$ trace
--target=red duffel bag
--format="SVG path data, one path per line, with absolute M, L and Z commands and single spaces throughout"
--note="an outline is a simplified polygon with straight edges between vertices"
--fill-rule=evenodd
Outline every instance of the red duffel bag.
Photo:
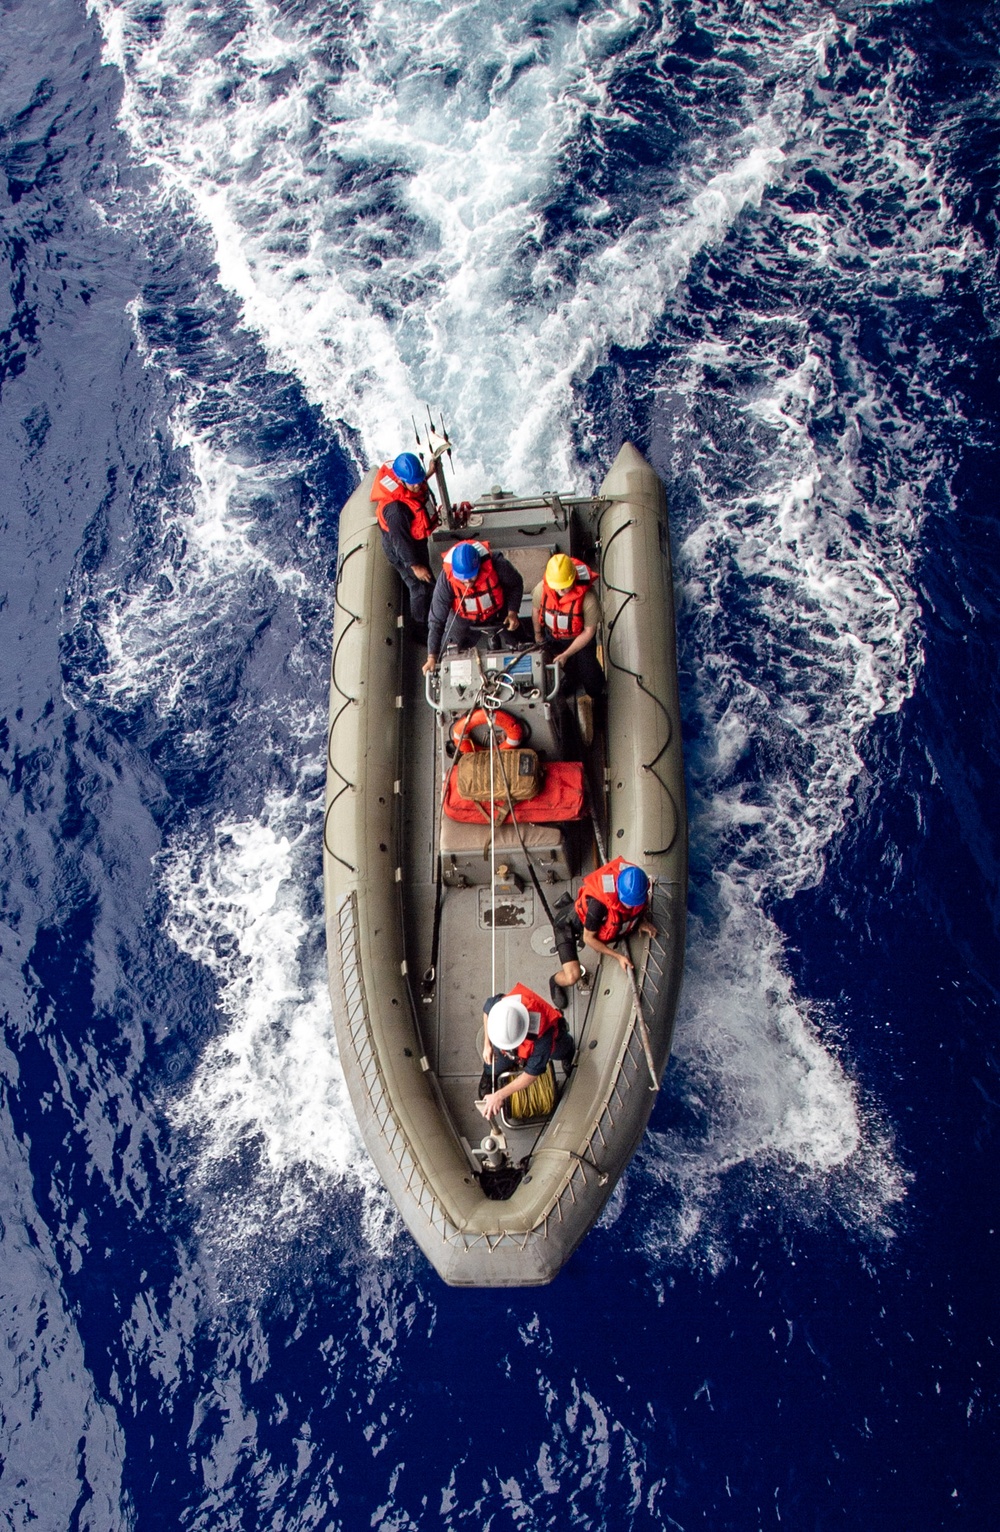
M 514 819 L 523 823 L 560 823 L 585 817 L 585 788 L 582 762 L 555 762 L 547 763 L 541 790 L 534 798 L 514 804 Z M 457 764 L 449 774 L 444 801 L 444 815 L 457 822 L 478 824 L 489 823 L 488 805 L 467 799 L 458 794 L 456 780 Z M 494 806 L 494 816 L 499 824 L 510 818 L 509 805 L 504 801 L 497 801 Z

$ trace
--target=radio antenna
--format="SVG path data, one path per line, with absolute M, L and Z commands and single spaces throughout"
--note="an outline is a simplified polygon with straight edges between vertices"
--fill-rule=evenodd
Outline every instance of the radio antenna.
M 451 444 L 443 425 L 443 420 L 440 431 L 435 424 L 427 406 L 428 427 L 427 432 L 432 468 L 442 503 L 450 525 L 452 521 L 452 504 L 441 460 L 446 453 L 451 463 Z

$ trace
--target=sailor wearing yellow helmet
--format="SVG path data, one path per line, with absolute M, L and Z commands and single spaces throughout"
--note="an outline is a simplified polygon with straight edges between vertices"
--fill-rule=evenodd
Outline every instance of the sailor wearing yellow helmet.
M 601 619 L 601 607 L 595 592 L 598 574 L 583 562 L 564 553 L 556 553 L 548 561 L 543 579 L 532 591 L 532 618 L 536 643 L 544 643 L 561 669 L 570 690 L 581 688 L 594 699 L 604 697 L 605 677 L 597 656 L 596 635 Z

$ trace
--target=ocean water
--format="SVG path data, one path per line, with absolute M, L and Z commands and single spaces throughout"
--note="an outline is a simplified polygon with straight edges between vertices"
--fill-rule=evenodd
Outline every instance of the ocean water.
M 0 591 L 3 817 L 0 1525 L 49 1532 L 634 1529 L 930 1532 L 997 1525 L 996 1188 L 1000 720 L 998 716 L 998 19 L 994 5 L 621 0 L 7 0 L 0 12 L 0 431 L 4 536 Z M 327 667 L 339 509 L 365 466 L 401 448 L 429 402 L 456 440 L 455 491 L 594 487 L 624 439 L 646 452 L 669 489 L 693 851 L 687 967 L 673 1057 L 644 1144 L 597 1227 L 550 1289 L 500 1293 L 447 1290 L 412 1246 L 367 1159 L 342 1081 L 326 992 L 320 865 Z

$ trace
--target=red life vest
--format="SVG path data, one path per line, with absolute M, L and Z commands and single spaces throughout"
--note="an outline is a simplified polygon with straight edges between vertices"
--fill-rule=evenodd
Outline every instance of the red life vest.
M 585 926 L 588 900 L 594 899 L 606 907 L 607 915 L 600 929 L 596 934 L 597 939 L 605 943 L 612 943 L 622 936 L 630 934 L 638 925 L 645 913 L 646 901 L 639 907 L 623 905 L 617 893 L 617 877 L 623 866 L 627 865 L 625 858 L 619 857 L 599 868 L 584 879 L 575 902 L 576 913 Z
M 384 513 L 387 505 L 393 502 L 402 502 L 412 513 L 411 537 L 416 541 L 424 541 L 440 522 L 430 496 L 426 482 L 419 486 L 408 485 L 397 477 L 389 464 L 382 464 L 373 483 L 370 496 L 376 505 L 376 516 L 382 531 L 388 531 Z
M 452 572 L 452 560 L 454 546 L 445 553 L 442 560 L 444 570 L 453 593 L 455 611 L 472 623 L 484 623 L 505 610 L 505 597 L 490 554 L 489 544 L 472 540 L 471 545 L 479 553 L 481 562 L 475 579 L 468 581 L 459 580 Z
M 517 999 L 529 1012 L 529 1030 L 525 1039 L 516 1050 L 516 1055 L 523 1063 L 529 1059 L 539 1038 L 558 1029 L 564 1019 L 561 1012 L 525 986 L 519 984 L 514 986 L 505 998 Z
M 567 590 L 561 592 L 554 590 L 543 577 L 540 609 L 544 624 L 552 637 L 558 639 L 571 639 L 576 637 L 584 630 L 583 607 L 586 593 L 597 577 L 597 573 L 584 563 L 574 558 L 573 562 L 576 572 L 576 582 Z

